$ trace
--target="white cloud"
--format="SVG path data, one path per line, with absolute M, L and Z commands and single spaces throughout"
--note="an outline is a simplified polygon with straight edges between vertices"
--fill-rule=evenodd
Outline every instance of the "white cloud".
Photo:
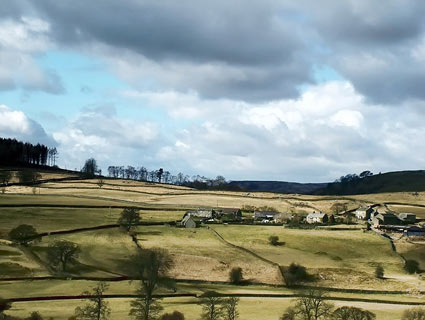
M 20 21 L 12 20 L 6 20 L 0 21 L 0 46 L 9 50 L 31 53 L 34 52 L 42 52 L 53 46 L 52 45 L 47 35 L 50 29 L 49 24 L 45 21 L 37 18 L 29 17 L 22 17 Z
M 46 133 L 42 126 L 33 120 L 27 117 L 24 112 L 13 109 L 5 105 L 0 105 L 0 136 L 8 138 L 15 138 L 21 140 L 25 142 L 38 143 L 42 143 L 46 144 L 51 147 L 56 145 L 56 141 L 55 141 L 48 135 Z
M 160 135 L 158 124 L 152 122 L 121 118 L 117 116 L 113 107 L 100 107 L 98 108 L 86 109 L 79 113 L 74 120 L 69 121 L 68 125 L 58 131 L 53 133 L 54 138 L 59 142 L 59 153 L 62 155 L 58 162 L 69 168 L 77 166 L 78 164 L 83 165 L 85 159 L 93 157 L 99 160 L 101 166 L 105 168 L 109 165 L 123 165 L 141 163 L 143 158 L 148 163 L 151 156 L 160 145 L 158 142 Z
M 351 127 L 354 129 L 360 129 L 364 126 L 363 119 L 364 119 L 362 114 L 358 111 L 348 110 L 341 110 L 332 116 L 330 120 L 332 125 L 338 125 L 342 126 Z
M 4 133 L 29 134 L 30 124 L 29 119 L 25 116 L 24 112 L 13 110 L 4 105 L 0 105 L 0 132 Z
M 64 93 L 64 89 L 61 80 L 54 70 L 42 67 L 36 60 L 36 56 L 45 52 L 49 49 L 55 48 L 49 39 L 48 34 L 50 30 L 49 24 L 45 21 L 37 18 L 29 17 L 22 17 L 18 20 L 0 20 L 0 90 L 8 90 L 18 88 L 30 91 L 43 91 L 54 94 Z
M 425 158 L 425 151 L 416 152 L 416 157 L 407 159 L 405 155 L 412 145 L 419 145 L 425 132 L 417 123 L 408 130 L 409 123 L 417 119 L 408 103 L 405 107 L 406 112 L 395 119 L 398 109 L 368 104 L 349 82 L 335 81 L 307 88 L 300 98 L 295 100 L 282 100 L 266 103 L 256 104 L 227 100 L 202 100 L 195 94 L 143 92 L 132 92 L 131 97 L 135 99 L 141 98 L 147 105 L 162 107 L 174 118 L 180 114 L 184 119 L 188 107 L 196 109 L 197 113 L 190 114 L 191 124 L 184 129 L 176 132 L 174 141 L 162 147 L 158 154 L 162 163 L 177 163 L 186 168 L 189 173 L 199 173 L 212 176 L 219 173 L 235 179 L 259 178 L 263 179 L 315 181 L 331 181 L 343 174 L 369 169 L 376 172 L 396 169 L 417 168 Z

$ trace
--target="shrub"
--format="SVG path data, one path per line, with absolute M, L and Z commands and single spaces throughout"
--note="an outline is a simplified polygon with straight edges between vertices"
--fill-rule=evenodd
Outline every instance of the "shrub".
M 163 314 L 160 318 L 160 320 L 183 320 L 185 319 L 184 314 L 178 311 L 174 311 L 173 313 L 169 313 Z
M 11 302 L 5 299 L 0 298 L 0 317 L 3 313 L 3 311 L 9 310 L 11 307 Z
M 242 268 L 238 267 L 233 267 L 235 268 L 232 268 L 229 275 L 230 279 L 230 282 L 233 284 L 239 284 L 243 281 L 243 277 Z
M 288 269 L 284 272 L 286 283 L 289 287 L 290 286 L 294 285 L 301 281 L 309 281 L 311 280 L 311 276 L 307 273 L 306 269 L 304 266 L 293 263 L 287 268 Z
M 280 320 L 295 320 L 296 318 L 297 313 L 293 307 L 288 307 L 281 317 L 280 316 Z
M 408 309 L 404 311 L 402 316 L 402 320 L 421 320 L 425 319 L 425 308 L 419 307 L 414 308 Z
M 37 232 L 35 228 L 33 226 L 25 224 L 23 224 L 13 229 L 9 232 L 9 239 L 14 242 L 16 242 L 23 245 L 27 245 L 36 235 L 37 237 Z
M 384 267 L 383 269 L 382 265 L 378 265 L 375 270 L 375 276 L 378 278 L 383 278 L 384 276 Z
M 370 311 L 364 310 L 360 308 L 354 307 L 343 306 L 335 310 L 332 315 L 334 320 L 372 320 L 376 319 L 376 315 Z
M 38 312 L 34 311 L 35 312 L 32 312 L 28 318 L 25 319 L 27 320 L 43 320 L 43 318 Z
M 277 236 L 270 236 L 268 239 L 270 244 L 274 246 L 280 245 L 279 244 L 279 237 Z
M 409 274 L 418 273 L 420 271 L 419 267 L 419 263 L 417 261 L 413 260 L 406 260 L 405 263 L 404 268 Z

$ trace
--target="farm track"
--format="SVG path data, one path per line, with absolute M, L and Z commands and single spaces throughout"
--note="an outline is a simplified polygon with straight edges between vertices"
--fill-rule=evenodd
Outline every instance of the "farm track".
M 278 269 L 281 280 L 282 283 L 286 283 L 283 271 L 279 264 L 276 263 L 261 256 L 250 250 L 240 246 L 234 244 L 228 241 L 219 233 L 214 229 L 208 226 L 207 225 L 208 230 L 211 230 L 219 239 L 221 241 L 228 246 L 242 251 L 249 254 L 262 261 L 272 265 Z

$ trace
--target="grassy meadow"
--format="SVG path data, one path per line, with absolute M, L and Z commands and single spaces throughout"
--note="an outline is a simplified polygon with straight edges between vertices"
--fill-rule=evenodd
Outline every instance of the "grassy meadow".
M 425 280 L 417 275 L 408 275 L 403 269 L 403 258 L 419 260 L 421 269 L 425 270 L 424 242 L 399 240 L 394 242 L 396 253 L 392 248 L 389 240 L 375 233 L 363 231 L 363 225 L 354 225 L 338 230 L 322 228 L 308 229 L 291 229 L 281 226 L 241 225 L 212 225 L 194 229 L 188 229 L 167 225 L 142 225 L 132 230 L 137 242 L 132 241 L 131 235 L 116 227 L 104 229 L 46 236 L 26 248 L 8 242 L 8 231 L 20 224 L 31 224 L 41 233 L 76 229 L 116 223 L 124 207 L 141 207 L 140 215 L 143 222 L 163 223 L 180 220 L 187 209 L 202 207 L 272 207 L 279 211 L 301 214 L 317 211 L 329 212 L 335 203 L 345 203 L 350 210 L 365 204 L 396 202 L 387 207 L 397 212 L 414 212 L 420 217 L 425 217 L 425 209 L 415 205 L 425 205 L 425 193 L 393 193 L 340 197 L 295 195 L 257 192 L 199 191 L 184 187 L 114 179 L 105 179 L 103 186 L 99 188 L 98 179 L 77 180 L 51 181 L 35 187 L 9 186 L 0 197 L 0 297 L 9 298 L 36 297 L 63 295 L 78 295 L 94 286 L 98 282 L 80 278 L 91 277 L 106 278 L 131 275 L 127 267 L 129 259 L 141 248 L 162 248 L 168 251 L 174 263 L 167 275 L 177 280 L 176 293 L 200 294 L 211 289 L 224 294 L 297 294 L 298 290 L 286 287 L 278 266 L 286 267 L 293 263 L 302 264 L 314 277 L 314 281 L 301 284 L 332 289 L 350 289 L 350 292 L 330 291 L 331 298 L 354 300 L 352 301 L 332 301 L 336 306 L 353 305 L 375 312 L 379 319 L 400 319 L 401 312 L 409 306 L 387 303 L 376 303 L 375 300 L 409 303 L 425 302 L 420 292 L 425 289 Z M 293 303 L 293 298 L 261 297 L 242 297 L 239 308 L 242 320 L 277 320 L 285 308 Z M 15 302 L 9 314 L 26 317 L 32 310 L 38 310 L 43 316 L 65 319 L 72 315 L 75 307 L 85 302 L 78 300 L 42 302 Z M 76 243 L 82 248 L 77 263 L 71 265 L 67 273 L 63 274 L 52 269 L 46 255 L 47 246 L 57 240 L 68 240 Z M 189 319 L 199 319 L 201 310 L 196 297 L 173 297 L 161 300 L 166 311 L 180 310 Z M 113 312 L 111 319 L 128 319 L 129 298 L 108 299 Z M 137 281 L 109 282 L 109 294 L 135 294 Z M 230 269 L 241 266 L 247 285 L 232 285 L 228 283 Z M 47 280 L 5 280 L 12 278 L 55 276 L 66 277 Z M 377 279 L 373 273 L 379 264 L 385 268 L 384 279 Z M 280 246 L 270 245 L 268 239 L 272 235 L 279 236 Z M 359 291 L 374 289 L 382 293 L 366 293 Z M 366 297 L 370 302 L 353 301 Z M 171 293 L 165 289 L 160 289 L 157 293 Z M 388 291 L 402 291 L 406 293 L 393 294 Z M 253 212 L 245 211 L 243 216 L 250 216 Z

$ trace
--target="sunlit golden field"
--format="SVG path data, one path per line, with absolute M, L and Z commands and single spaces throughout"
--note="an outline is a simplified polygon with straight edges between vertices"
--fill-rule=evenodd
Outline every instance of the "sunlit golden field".
M 414 205 L 425 204 L 424 194 L 398 193 L 350 196 L 344 197 L 295 195 L 271 193 L 212 191 L 197 191 L 190 188 L 106 178 L 101 188 L 96 179 L 44 183 L 35 187 L 10 186 L 0 198 L 0 279 L 28 277 L 55 276 L 46 257 L 46 247 L 55 240 L 67 240 L 80 244 L 81 250 L 78 262 L 70 267 L 66 277 L 114 277 L 127 275 L 129 258 L 139 250 L 129 234 L 114 225 L 107 229 L 46 236 L 26 248 L 8 243 L 8 232 L 20 224 L 31 224 L 39 232 L 51 232 L 116 224 L 123 207 L 139 207 L 142 222 L 163 225 L 141 225 L 133 231 L 138 245 L 144 248 L 162 248 L 168 250 L 174 264 L 167 275 L 178 280 L 176 293 L 200 294 L 211 289 L 224 294 L 296 294 L 300 291 L 287 287 L 278 266 L 286 267 L 293 263 L 302 264 L 315 279 L 302 285 L 352 290 L 352 292 L 330 291 L 330 297 L 350 300 L 344 301 L 330 300 L 338 306 L 353 305 L 376 312 L 378 319 L 400 319 L 402 311 L 409 306 L 374 302 L 378 301 L 410 303 L 425 302 L 423 294 L 425 283 L 422 276 L 406 274 L 403 268 L 403 257 L 419 260 L 421 268 L 425 269 L 424 242 L 395 241 L 396 253 L 392 249 L 389 240 L 373 232 L 363 232 L 364 225 L 339 226 L 334 230 L 324 228 L 308 229 L 290 229 L 283 226 L 215 225 L 193 229 L 178 228 L 169 224 L 180 220 L 187 209 L 203 207 L 270 207 L 284 213 L 303 214 L 315 211 L 331 212 L 332 205 L 344 202 L 351 210 L 365 204 L 396 202 L 404 205 L 388 205 L 393 211 L 417 213 L 420 218 L 425 210 Z M 59 295 L 77 295 L 93 286 L 97 281 L 56 279 L 30 281 L 24 280 L 0 281 L 0 296 L 6 298 L 37 297 Z M 286 307 L 294 303 L 292 298 L 242 297 L 239 308 L 242 320 L 277 320 Z M 72 315 L 75 307 L 85 302 L 77 300 L 64 301 L 59 300 L 46 302 L 15 302 L 9 314 L 26 317 L 30 311 L 37 310 L 44 316 L 65 319 Z M 161 300 L 166 311 L 180 310 L 189 319 L 199 319 L 201 310 L 196 297 L 175 297 Z M 108 299 L 112 310 L 112 319 L 128 319 L 129 298 Z M 137 281 L 110 282 L 109 294 L 135 294 Z M 242 267 L 244 278 L 252 285 L 240 286 L 227 284 L 232 267 Z M 378 263 L 385 268 L 385 279 L 377 279 L 373 274 Z M 272 247 L 267 240 L 270 235 L 278 235 L 281 245 Z M 381 291 L 367 294 L 359 290 L 373 290 Z M 252 211 L 243 211 L 245 217 L 252 216 Z M 159 293 L 173 293 L 160 288 Z M 405 293 L 385 293 L 390 291 L 402 291 Z M 370 302 L 356 301 L 365 298 Z

